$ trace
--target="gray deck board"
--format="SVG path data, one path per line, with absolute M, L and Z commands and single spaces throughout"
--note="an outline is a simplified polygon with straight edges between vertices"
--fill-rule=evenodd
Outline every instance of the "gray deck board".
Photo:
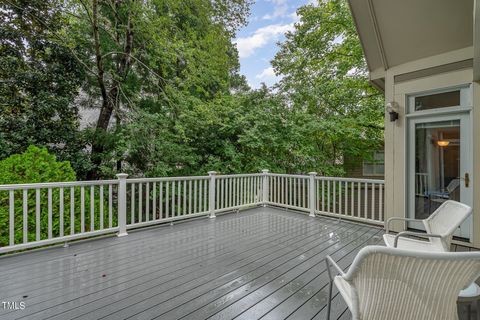
M 305 257 L 302 259 L 297 259 L 302 263 L 294 263 L 290 265 L 286 265 L 287 269 L 282 274 L 282 270 L 278 270 L 277 274 L 273 274 L 273 279 L 268 282 L 269 278 L 254 282 L 252 290 L 247 292 L 239 290 L 234 294 L 240 296 L 235 299 L 222 297 L 221 300 L 224 304 L 220 306 L 218 302 L 214 302 L 216 309 L 224 308 L 220 310 L 213 310 L 214 314 L 206 313 L 213 319 L 230 319 L 240 315 L 245 310 L 253 306 L 274 291 L 288 284 L 302 282 L 297 278 L 311 271 L 314 266 L 323 262 L 324 258 L 327 254 L 333 254 L 344 250 L 348 250 L 351 244 L 338 241 L 328 241 L 324 244 L 317 247 L 318 252 L 310 256 L 303 254 Z M 197 313 L 191 314 L 190 319 L 194 319 Z M 364 229 L 359 233 L 366 233 L 369 231 Z M 348 233 L 342 235 L 348 236 Z
M 213 219 L 199 219 L 168 226 L 160 226 L 130 233 L 126 238 L 109 237 L 76 243 L 67 248 L 58 247 L 10 256 L 0 257 L 0 300 L 25 301 L 27 309 L 20 311 L 8 311 L 0 309 L 0 319 L 234 319 L 324 319 L 328 281 L 323 258 L 329 253 L 343 268 L 348 268 L 357 252 L 365 245 L 377 243 L 382 231 L 378 228 L 324 217 L 311 218 L 302 214 L 271 208 L 257 208 L 236 214 L 226 214 Z M 336 295 L 334 299 L 333 318 L 349 319 L 350 315 L 341 297 Z
M 310 241 L 303 244 L 301 250 L 293 250 L 288 254 L 282 255 L 259 268 L 256 268 L 243 275 L 212 289 L 208 288 L 193 295 L 190 294 L 182 295 L 178 302 L 184 302 L 179 305 L 178 303 L 158 304 L 136 315 L 136 319 L 142 319 L 149 318 L 160 315 L 160 319 L 180 318 L 188 310 L 194 311 L 187 318 L 205 318 L 212 315 L 208 313 L 202 313 L 206 309 L 211 309 L 212 305 L 218 310 L 221 306 L 221 302 L 213 300 L 217 298 L 223 303 L 231 303 L 249 293 L 258 292 L 265 284 L 286 272 L 293 269 L 310 256 L 316 255 L 315 251 L 320 251 L 324 245 L 319 242 L 326 239 L 319 238 L 320 241 Z M 302 254 L 305 258 L 303 259 L 299 258 Z M 225 320 L 230 317 L 224 317 Z M 194 309 L 202 307 L 202 309 Z
M 176 249 L 181 249 L 175 242 L 185 242 L 189 239 L 188 243 L 197 242 L 201 244 L 201 240 L 207 240 L 208 234 L 205 230 L 208 225 L 199 225 L 196 235 L 191 229 L 174 231 L 173 228 L 160 228 L 157 230 L 146 230 L 144 235 L 134 232 L 127 238 L 133 237 L 131 242 L 125 240 L 126 238 L 118 238 L 119 242 L 112 245 L 108 243 L 104 248 L 99 241 L 92 241 L 86 245 L 89 247 L 96 246 L 100 246 L 97 250 L 91 250 L 88 252 L 83 252 L 74 246 L 72 252 L 65 256 L 55 257 L 55 259 L 38 261 L 31 262 L 30 256 L 24 265 L 15 265 L 14 269 L 12 273 L 17 273 L 20 271 L 38 271 L 42 272 L 47 271 L 51 273 L 65 271 L 68 267 L 63 270 L 59 270 L 59 262 L 64 264 L 67 261 L 75 260 L 76 266 L 81 264 L 85 265 L 89 263 L 98 261 L 98 256 L 102 254 L 105 262 L 117 258 L 111 254 L 114 249 L 116 254 L 121 254 L 139 247 L 143 247 L 147 245 L 151 246 L 160 240 L 163 245 L 167 244 L 174 245 Z M 249 222 L 243 222 L 247 231 L 253 224 L 256 228 L 259 222 L 258 218 Z M 238 220 L 246 220 L 256 217 L 249 215 Z M 5 278 L 9 278 L 11 273 L 0 278 L 0 282 Z M 162 232 L 162 237 L 158 238 L 158 232 Z M 168 246 L 167 250 L 174 250 L 172 246 Z M 138 235 L 143 237 L 138 240 Z M 108 239 L 109 243 L 113 239 Z M 255 233 L 255 227 L 252 231 Z M 145 253 L 144 250 L 139 253 Z M 51 271 L 50 268 L 56 268 Z
M 96 318 L 101 311 L 98 306 L 110 308 L 109 299 L 111 299 L 111 295 L 114 295 L 115 302 L 122 298 L 119 304 L 119 309 L 126 303 L 122 300 L 126 300 L 130 303 L 140 296 L 140 301 L 145 295 L 145 287 L 154 288 L 151 290 L 160 290 L 164 291 L 168 289 L 173 288 L 180 283 L 182 284 L 187 282 L 187 288 L 191 288 L 194 281 L 199 282 L 199 279 L 208 267 L 208 265 L 202 265 L 202 269 L 198 270 L 198 264 L 193 264 L 197 269 L 195 273 L 186 275 L 182 277 L 178 275 L 171 277 L 169 281 L 160 283 L 155 282 L 161 278 L 157 275 L 153 282 L 149 281 L 144 281 L 140 283 L 141 285 L 134 288 L 130 286 L 128 292 L 125 287 L 120 293 L 118 288 L 109 292 L 101 291 L 103 292 L 98 292 L 97 296 L 90 296 L 89 299 L 88 307 L 78 305 L 75 300 L 71 302 L 75 304 L 75 312 L 81 312 L 82 308 L 84 313 L 87 310 L 94 311 Z M 239 259 L 239 263 L 244 263 L 244 260 L 248 258 L 248 256 L 244 255 Z M 235 257 L 231 257 L 226 260 L 231 264 L 230 260 L 234 260 Z M 216 264 L 219 266 L 215 258 L 210 264 Z M 226 268 L 224 272 L 228 272 L 233 268 Z M 216 273 L 212 275 L 214 278 L 218 276 Z M 254 247 L 253 249 L 258 249 L 258 247 Z M 149 274 L 154 274 L 150 272 Z
M 319 303 L 326 304 L 328 293 L 328 285 L 329 279 L 323 259 L 320 263 L 316 265 L 307 273 L 286 285 L 285 287 L 255 305 L 249 310 L 243 313 L 238 319 L 245 319 L 258 318 L 262 315 L 262 319 L 268 320 L 272 320 L 280 318 L 299 319 L 311 319 L 318 311 L 318 307 Z M 360 249 L 366 245 L 377 244 L 379 241 L 372 237 L 372 231 L 359 237 L 349 245 L 350 250 L 348 253 L 346 248 L 331 255 L 344 270 L 346 271 Z M 375 235 L 379 235 L 381 231 L 376 231 Z
M 154 237 L 159 228 L 162 228 L 162 234 L 166 235 L 173 233 L 178 233 L 184 231 L 191 231 L 193 235 L 201 236 L 205 235 L 201 233 L 194 233 L 188 225 L 185 225 L 186 222 L 176 222 L 175 229 L 170 229 L 168 223 L 152 229 L 143 229 L 142 234 L 138 234 L 138 232 L 130 232 L 130 238 L 120 238 L 112 237 L 104 238 L 102 242 L 99 242 L 95 240 L 82 242 L 82 246 L 74 246 L 64 249 L 57 247 L 53 247 L 45 249 L 35 250 L 25 252 L 24 254 L 29 256 L 27 260 L 20 254 L 8 257 L 10 262 L 9 266 L 12 272 L 17 268 L 27 267 L 36 263 L 44 263 L 53 260 L 61 260 L 66 256 L 70 257 L 74 253 L 81 253 L 86 254 L 91 253 L 96 254 L 98 249 L 108 250 L 112 247 L 118 246 L 127 243 L 131 246 L 139 241 L 142 242 L 152 237 Z M 200 221 L 195 221 L 197 228 L 205 227 L 209 220 L 198 220 Z M 245 215 L 252 215 L 254 214 L 245 212 Z
M 143 310 L 143 306 L 148 305 L 150 301 L 155 300 L 167 299 L 171 300 L 174 297 L 181 299 L 186 297 L 178 293 L 188 292 L 190 293 L 194 290 L 198 291 L 205 287 L 210 288 L 212 285 L 212 281 L 221 282 L 226 277 L 231 278 L 242 271 L 244 265 L 248 265 L 248 255 L 242 254 L 237 259 L 236 264 L 232 265 L 231 258 L 224 261 L 230 265 L 225 268 L 219 269 L 223 263 L 215 264 L 215 270 L 211 270 L 209 274 L 202 276 L 205 271 L 201 270 L 196 274 L 191 275 L 185 278 L 175 279 L 167 285 L 155 286 L 150 283 L 146 286 L 135 288 L 139 290 L 124 292 L 123 300 L 118 301 L 118 296 L 114 297 L 116 300 L 115 305 L 111 305 L 109 299 L 102 298 L 102 301 L 92 300 L 93 304 L 100 305 L 101 309 L 95 306 L 88 308 L 94 312 L 96 318 L 101 312 L 111 313 L 111 310 L 115 310 L 117 314 L 112 317 L 118 316 L 121 311 L 123 317 L 137 309 Z M 272 244 L 252 257 L 252 261 L 259 263 L 263 260 L 268 259 L 272 252 L 265 256 L 264 250 L 270 250 Z M 291 242 L 297 242 L 302 240 L 293 232 L 294 234 L 285 239 L 278 239 L 284 243 L 286 239 Z M 253 244 L 253 249 L 258 249 L 257 245 Z M 308 234 L 305 229 L 303 233 Z
M 230 253 L 225 247 L 221 246 L 220 248 L 209 247 L 210 250 L 202 252 L 178 252 L 178 256 L 167 254 L 160 256 L 151 254 L 148 260 L 142 260 L 143 264 L 139 264 L 137 260 L 130 261 L 116 266 L 115 265 L 108 267 L 108 278 L 99 280 L 98 276 L 93 277 L 89 277 L 78 275 L 75 280 L 82 281 L 82 290 L 95 286 L 101 285 L 105 282 L 111 282 L 113 279 L 126 276 L 132 272 L 136 272 L 136 276 L 151 275 L 153 271 L 157 272 L 156 276 L 159 276 L 158 272 L 163 271 L 167 272 L 184 270 L 183 271 L 188 272 L 189 267 L 198 265 L 199 262 L 206 261 L 226 255 Z M 54 292 L 58 295 L 60 290 L 63 295 L 72 291 L 61 283 L 57 285 L 45 287 L 43 292 L 40 291 L 43 297 L 46 293 Z M 255 238 L 250 241 L 257 241 L 257 243 L 261 243 L 265 241 L 264 239 L 257 239 Z M 98 271 L 102 271 L 101 267 Z M 268 243 L 264 244 L 262 245 L 268 245 Z M 78 292 L 76 289 L 74 292 Z
M 70 283 L 74 281 L 81 281 L 81 285 L 85 285 L 92 280 L 98 280 L 97 273 L 107 270 L 111 273 L 120 270 L 129 273 L 133 268 L 140 267 L 144 269 L 148 268 L 149 264 L 158 265 L 162 265 L 163 261 L 167 261 L 176 265 L 184 261 L 195 259 L 195 257 L 203 255 L 205 252 L 219 254 L 221 253 L 213 250 L 214 244 L 205 245 L 201 240 L 199 244 L 183 243 L 177 244 L 164 241 L 163 246 L 168 247 L 168 250 L 157 247 L 155 243 L 146 244 L 143 249 L 133 248 L 129 251 L 125 252 L 112 251 L 106 259 L 103 254 L 101 259 L 94 260 L 90 263 L 72 263 L 73 267 L 66 272 L 58 271 L 47 275 L 43 274 L 35 280 L 28 283 L 28 288 L 32 296 L 36 288 L 40 288 L 42 295 L 45 294 L 45 289 L 52 289 L 56 291 L 62 288 L 63 283 Z M 223 241 L 228 240 L 229 242 L 244 238 L 244 234 L 230 234 L 224 237 L 219 237 L 218 241 Z M 5 283 L 4 288 L 14 295 L 17 291 L 19 295 L 23 290 L 21 284 L 13 284 L 21 288 L 10 287 L 9 283 Z M 261 230 L 258 226 L 245 224 L 245 228 L 251 228 L 259 234 L 263 234 Z M 23 276 L 29 277 L 26 271 Z M 144 262 L 139 266 L 138 261 Z M 264 239 L 257 239 L 257 241 L 264 241 Z M 199 241 L 195 239 L 193 242 Z M 93 279 L 89 278 L 93 275 Z

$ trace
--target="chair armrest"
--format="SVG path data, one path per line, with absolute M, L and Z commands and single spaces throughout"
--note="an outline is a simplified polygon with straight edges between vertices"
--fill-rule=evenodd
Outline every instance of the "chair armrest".
M 442 239 L 443 237 L 440 235 L 435 234 L 431 234 L 415 232 L 408 231 L 404 231 L 397 234 L 394 239 L 394 248 L 397 248 L 398 240 L 401 237 L 407 236 L 407 235 L 420 237 L 425 238 L 438 238 Z
M 385 228 L 387 235 L 389 232 L 389 226 L 391 222 L 397 220 L 406 221 L 419 222 L 423 222 L 423 220 L 419 219 L 406 218 L 400 217 L 390 217 L 385 223 Z
M 345 276 L 345 273 L 332 258 L 328 255 L 327 255 L 325 259 L 325 260 L 327 267 L 328 274 L 331 282 L 332 280 L 333 282 L 333 276 L 331 270 L 331 266 L 332 266 L 336 269 L 337 273 L 343 276 Z

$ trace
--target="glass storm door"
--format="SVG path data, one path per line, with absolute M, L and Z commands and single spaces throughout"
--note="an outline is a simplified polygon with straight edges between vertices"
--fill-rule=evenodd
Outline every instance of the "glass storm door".
M 444 201 L 452 199 L 472 206 L 472 184 L 471 177 L 472 161 L 469 116 L 468 112 L 451 115 L 430 115 L 409 120 L 408 186 L 409 218 L 424 219 L 431 215 Z M 454 235 L 464 238 L 470 238 L 471 232 L 471 217 L 465 223 L 460 226 Z M 423 226 L 418 223 L 409 223 L 410 228 L 423 230 Z

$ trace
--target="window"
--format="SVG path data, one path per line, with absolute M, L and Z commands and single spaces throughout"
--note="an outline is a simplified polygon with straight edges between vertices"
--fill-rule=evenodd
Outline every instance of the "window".
M 461 105 L 460 98 L 461 95 L 459 90 L 448 92 L 443 92 L 441 93 L 415 97 L 415 111 L 426 110 L 438 108 L 450 107 L 459 106 Z
M 408 97 L 409 101 L 409 106 L 408 110 L 410 114 L 418 112 L 423 113 L 439 112 L 443 109 L 466 107 L 472 107 L 471 88 L 468 84 L 464 86 L 453 88 L 438 90 L 413 95 Z
M 372 156 L 372 160 L 364 160 L 363 163 L 363 175 L 366 176 L 384 176 L 384 153 L 383 151 L 374 152 Z

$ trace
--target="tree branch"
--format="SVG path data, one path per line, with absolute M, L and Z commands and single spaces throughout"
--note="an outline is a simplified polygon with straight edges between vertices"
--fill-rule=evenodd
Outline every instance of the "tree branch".
M 144 67 L 151 73 L 155 75 L 155 76 L 163 81 L 167 82 L 167 79 L 166 79 L 161 76 L 139 59 L 132 55 L 130 55 L 130 58 L 134 60 L 140 64 Z M 112 51 L 107 53 L 106 53 L 101 57 L 104 57 L 115 54 L 126 55 L 126 53 L 124 52 L 116 51 Z
M 93 0 L 92 5 L 92 25 L 94 41 L 95 57 L 98 71 L 97 78 L 102 96 L 105 103 L 108 98 L 105 84 L 104 79 L 104 75 L 103 60 L 101 52 L 100 45 L 98 27 L 98 0 Z

